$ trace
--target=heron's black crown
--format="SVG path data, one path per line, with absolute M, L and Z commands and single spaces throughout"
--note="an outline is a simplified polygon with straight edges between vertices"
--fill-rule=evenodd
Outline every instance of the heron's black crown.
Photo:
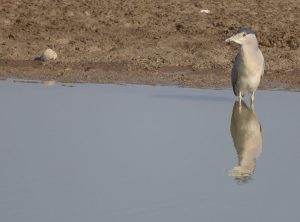
M 246 32 L 248 34 L 252 34 L 256 35 L 256 33 L 252 30 L 249 28 L 241 28 L 238 33 Z

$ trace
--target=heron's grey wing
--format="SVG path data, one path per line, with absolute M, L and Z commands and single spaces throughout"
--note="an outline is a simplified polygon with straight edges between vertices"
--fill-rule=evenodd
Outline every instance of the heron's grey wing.
M 263 77 L 265 70 L 265 61 L 263 61 L 263 69 L 261 75 L 261 79 Z
M 238 78 L 238 71 L 237 67 L 239 63 L 239 53 L 235 58 L 234 64 L 232 69 L 231 76 L 231 80 L 234 94 L 236 95 L 234 96 L 238 96 L 238 92 L 235 91 L 236 86 Z
M 261 78 L 263 77 L 265 70 L 265 66 L 266 66 L 265 62 L 264 57 L 260 49 L 258 51 L 259 55 L 257 55 L 261 58 L 262 62 L 262 65 Z

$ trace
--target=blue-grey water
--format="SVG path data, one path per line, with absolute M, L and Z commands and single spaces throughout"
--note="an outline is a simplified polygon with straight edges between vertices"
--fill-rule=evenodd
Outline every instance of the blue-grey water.
M 79 222 L 86 221 L 121 222 L 142 222 L 246 221 L 297 222 L 300 217 L 300 173 L 300 92 L 257 91 L 254 110 L 249 104 L 249 98 L 240 106 L 236 103 L 231 90 L 214 90 L 186 89 L 174 87 L 80 84 L 68 87 L 57 84 L 50 86 L 39 84 L 14 82 L 10 81 L 0 81 L 0 222 Z

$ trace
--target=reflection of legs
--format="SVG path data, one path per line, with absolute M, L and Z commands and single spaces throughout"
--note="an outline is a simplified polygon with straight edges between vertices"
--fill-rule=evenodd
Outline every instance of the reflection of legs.
M 255 103 L 251 102 L 251 110 L 254 111 L 254 104 Z

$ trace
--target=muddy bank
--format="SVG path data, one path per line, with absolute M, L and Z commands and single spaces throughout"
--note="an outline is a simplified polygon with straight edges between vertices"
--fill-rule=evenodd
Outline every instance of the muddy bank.
M 133 84 L 160 85 L 175 85 L 183 87 L 204 88 L 214 88 L 218 89 L 231 87 L 230 74 L 230 70 L 219 68 L 210 68 L 199 70 L 194 69 L 192 66 L 176 67 L 171 66 L 159 68 L 155 70 L 134 69 L 126 64 L 120 64 L 93 62 L 70 63 L 54 62 L 45 63 L 34 61 L 22 61 L 0 60 L 0 66 L 7 71 L 1 73 L 1 78 L 4 79 L 10 78 L 47 81 L 52 80 L 68 83 L 113 83 L 120 84 L 124 83 Z M 262 79 L 259 89 L 273 89 L 300 90 L 300 70 L 292 71 L 279 70 L 271 72 L 267 72 Z
M 283 2 L 278 0 L 254 1 L 245 1 L 241 0 L 233 2 L 223 1 L 201 1 L 187 0 L 163 1 L 131 0 L 126 2 L 117 0 L 107 1 L 81 1 L 71 2 L 62 0 L 50 1 L 9 1 L 3 0 L 0 5 L 0 78 L 19 78 L 49 80 L 68 82 L 128 83 L 151 84 L 172 84 L 191 87 L 206 87 L 215 88 L 230 87 L 230 70 L 233 59 L 239 47 L 233 44 L 226 45 L 223 40 L 237 31 L 240 27 L 250 27 L 256 31 L 260 46 L 267 63 L 266 71 L 261 88 L 283 88 L 300 89 L 300 44 L 299 5 L 297 0 L 288 0 Z M 33 60 L 43 52 L 48 47 L 53 48 L 58 54 L 58 60 L 43 63 Z M 210 13 L 201 13 L 201 9 L 209 9 Z

